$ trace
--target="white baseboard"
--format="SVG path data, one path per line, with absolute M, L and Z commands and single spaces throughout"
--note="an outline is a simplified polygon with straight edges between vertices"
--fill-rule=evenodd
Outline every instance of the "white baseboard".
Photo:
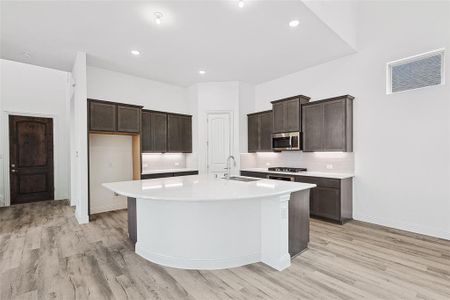
M 169 267 L 185 269 L 202 270 L 210 270 L 232 268 L 250 264 L 255 263 L 260 261 L 260 253 L 255 253 L 240 257 L 229 258 L 219 259 L 192 259 L 181 257 L 175 257 L 163 255 L 158 253 L 154 253 L 143 249 L 138 241 L 135 246 L 135 252 L 142 257 L 148 260 L 157 264 Z
M 445 230 L 445 228 L 437 228 L 425 226 L 418 224 L 413 223 L 394 220 L 372 216 L 364 214 L 354 214 L 353 219 L 360 221 L 366 222 L 393 228 L 397 229 L 411 232 L 430 236 L 445 239 L 450 240 L 450 230 Z
M 75 216 L 79 224 L 85 224 L 89 223 L 89 217 L 88 215 L 80 216 L 76 213 L 75 212 Z

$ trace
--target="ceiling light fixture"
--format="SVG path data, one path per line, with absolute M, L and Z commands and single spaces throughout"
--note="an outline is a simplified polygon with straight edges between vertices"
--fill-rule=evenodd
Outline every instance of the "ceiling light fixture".
M 299 24 L 300 23 L 299 20 L 292 20 L 289 22 L 289 26 L 292 27 L 297 27 Z
M 240 8 L 243 8 L 245 4 L 244 1 L 245 0 L 239 0 L 238 5 Z
M 131 50 L 131 54 L 135 55 L 136 56 L 140 55 L 140 51 L 136 50 Z
M 155 20 L 156 24 L 160 25 L 161 23 L 161 22 L 163 15 L 161 12 L 154 12 Z
M 198 74 L 199 73 L 201 75 L 205 75 L 206 73 L 206 71 L 204 70 L 199 70 Z

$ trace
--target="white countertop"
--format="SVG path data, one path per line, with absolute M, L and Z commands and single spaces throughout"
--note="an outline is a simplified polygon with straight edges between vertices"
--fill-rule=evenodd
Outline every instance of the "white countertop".
M 342 173 L 320 172 L 309 171 L 299 172 L 286 172 L 268 171 L 268 169 L 264 168 L 247 168 L 245 169 L 241 169 L 241 171 L 258 172 L 285 175 L 294 175 L 301 176 L 320 177 L 324 178 L 341 179 L 345 179 L 354 177 L 354 173 Z
M 155 174 L 172 173 L 181 172 L 185 172 L 198 171 L 197 169 L 185 168 L 175 168 L 173 169 L 162 169 L 148 170 L 144 171 L 141 173 L 142 175 Z
M 228 180 L 208 175 L 190 175 L 192 176 L 175 177 L 156 179 L 139 180 L 108 183 L 102 183 L 104 187 L 118 194 L 125 196 L 134 198 L 160 200 L 197 201 L 210 201 L 260 198 L 270 196 L 274 196 L 309 189 L 317 186 L 312 184 L 264 179 L 248 182 L 243 182 L 232 180 Z

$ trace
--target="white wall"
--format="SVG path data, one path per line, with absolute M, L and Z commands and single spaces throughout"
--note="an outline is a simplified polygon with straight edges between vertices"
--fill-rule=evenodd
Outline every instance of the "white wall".
M 54 118 L 54 169 L 55 199 L 67 199 L 69 195 L 69 178 L 70 174 L 69 155 L 69 127 L 68 116 L 69 94 L 68 73 L 62 71 L 35 66 L 2 59 L 0 63 L 0 79 L 1 103 L 0 128 L 1 138 L 0 157 L 4 157 L 4 163 L 0 158 L 0 166 L 3 165 L 3 177 L 0 183 L 0 199 L 5 195 L 5 204 L 9 206 L 9 171 L 8 126 L 8 114 L 14 114 L 47 117 Z
M 337 34 L 351 47 L 355 50 L 357 48 L 356 33 L 358 28 L 356 25 L 356 13 L 358 0 L 302 0 L 307 7 Z
M 88 167 L 87 138 L 87 104 L 86 59 L 86 53 L 82 52 L 78 52 L 76 56 L 72 71 L 72 75 L 75 85 L 71 99 L 71 114 L 70 118 L 73 122 L 70 127 L 71 133 L 71 151 L 70 155 L 71 159 L 71 203 L 77 206 L 75 215 L 79 223 L 89 223 L 88 212 Z
M 194 135 L 193 136 L 193 159 L 190 159 L 190 164 L 198 165 L 199 173 L 203 174 L 207 173 L 207 116 L 208 112 L 214 112 L 229 111 L 233 113 L 232 144 L 232 154 L 236 157 L 237 169 L 239 168 L 239 122 L 240 118 L 239 109 L 239 101 L 240 91 L 238 82 L 213 82 L 211 83 L 201 83 L 189 89 L 190 96 L 191 113 L 194 115 L 193 122 L 197 123 L 193 126 Z
M 447 50 L 446 74 L 448 83 L 450 40 L 450 2 L 413 1 L 364 1 L 359 4 L 357 26 L 358 30 L 357 39 L 359 53 L 255 86 L 255 110 L 270 109 L 270 100 L 298 94 L 309 95 L 313 100 L 345 94 L 350 94 L 356 97 L 354 104 L 354 144 L 356 177 L 354 181 L 354 218 L 393 227 L 450 239 L 450 122 L 450 84 L 390 95 L 385 94 L 385 68 L 387 62 L 443 47 Z
M 89 179 L 90 183 L 90 210 L 92 214 L 127 208 L 127 198 L 122 196 L 115 196 L 114 193 L 102 187 L 101 183 L 133 180 L 133 165 L 132 142 L 132 137 L 124 135 L 112 135 L 90 134 L 90 175 Z
M 248 151 L 247 126 L 247 114 L 255 111 L 255 102 L 254 104 L 255 90 L 254 85 L 249 84 L 240 82 L 239 85 L 239 112 L 240 116 L 239 123 L 239 133 L 240 153 L 246 152 Z
M 187 100 L 187 89 L 183 87 L 173 85 L 151 80 L 103 69 L 89 66 L 87 68 L 87 88 L 88 98 L 91 98 L 124 103 L 142 105 L 146 109 L 183 113 L 189 113 L 189 104 Z

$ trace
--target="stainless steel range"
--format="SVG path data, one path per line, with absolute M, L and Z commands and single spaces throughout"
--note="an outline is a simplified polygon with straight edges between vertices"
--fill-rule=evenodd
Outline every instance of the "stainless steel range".
M 307 171 L 307 169 L 306 168 L 302 168 L 284 167 L 272 167 L 268 168 L 269 171 L 284 172 L 292 172 L 294 173 Z
M 282 167 L 281 167 L 272 167 L 268 168 L 269 171 L 282 172 L 289 172 L 294 173 L 307 171 L 307 169 L 305 168 Z M 295 181 L 295 177 L 293 176 L 277 174 L 268 174 L 267 177 L 269 179 L 281 180 L 288 181 Z

